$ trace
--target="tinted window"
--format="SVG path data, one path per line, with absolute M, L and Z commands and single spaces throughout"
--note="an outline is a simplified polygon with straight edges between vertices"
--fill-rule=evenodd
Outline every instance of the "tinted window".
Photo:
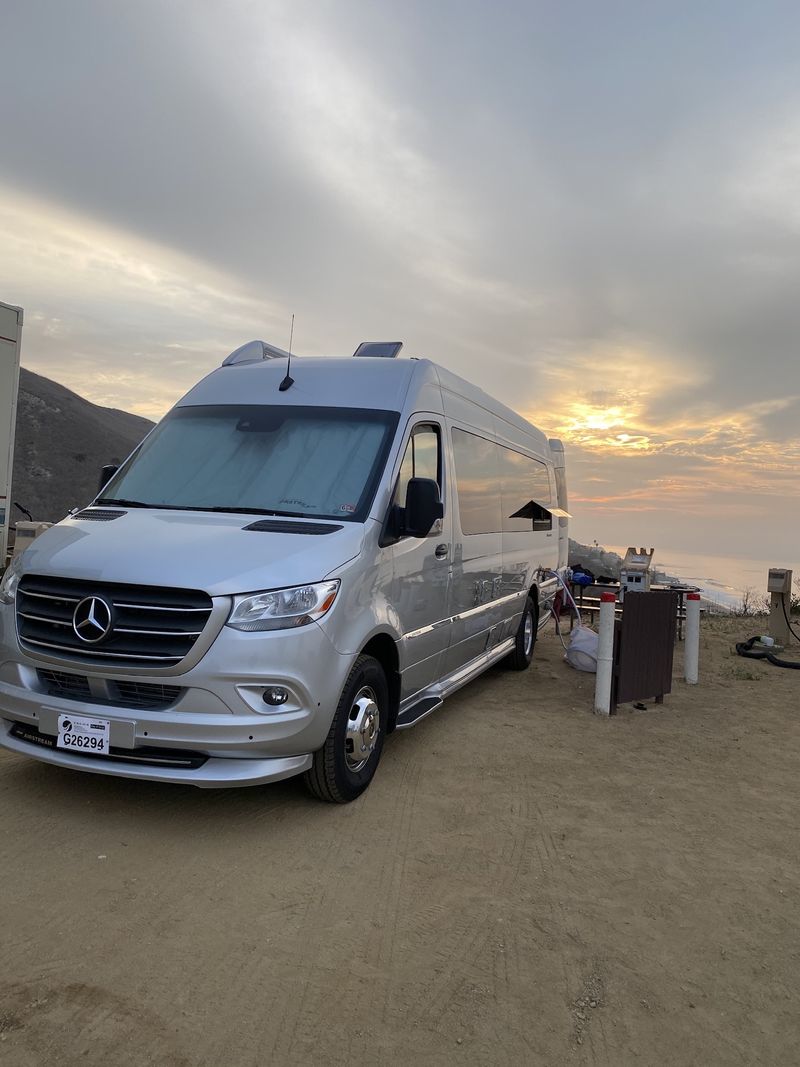
M 482 533 L 497 532 L 501 529 L 500 495 L 496 444 L 476 435 L 454 428 L 452 432 L 453 447 L 461 529 L 465 535 Z
M 502 504 L 502 532 L 519 532 L 535 530 L 549 530 L 552 526 L 552 517 L 546 509 L 551 503 L 550 484 L 546 464 L 504 447 L 498 447 Z

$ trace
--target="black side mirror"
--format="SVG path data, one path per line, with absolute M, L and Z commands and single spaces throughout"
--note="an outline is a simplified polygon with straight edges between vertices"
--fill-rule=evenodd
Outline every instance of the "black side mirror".
M 108 464 L 101 467 L 98 492 L 101 492 L 119 469 L 119 465 L 112 464 Z
M 421 538 L 429 534 L 435 522 L 443 518 L 443 507 L 437 482 L 433 479 L 413 478 L 408 482 L 403 529 L 404 534 Z

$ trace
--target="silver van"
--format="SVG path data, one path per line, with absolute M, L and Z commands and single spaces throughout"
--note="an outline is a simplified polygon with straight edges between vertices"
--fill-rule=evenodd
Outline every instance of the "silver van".
M 512 411 L 430 360 L 393 358 L 400 346 L 362 345 L 357 358 L 301 358 L 288 367 L 280 352 L 261 342 L 250 342 L 189 391 L 110 479 L 93 503 L 44 532 L 7 570 L 0 585 L 0 744 L 17 752 L 76 770 L 215 788 L 259 784 L 302 774 L 313 794 L 326 801 L 349 802 L 369 786 L 389 732 L 412 726 L 439 707 L 445 698 L 499 660 L 518 671 L 527 668 L 568 554 L 564 449 Z

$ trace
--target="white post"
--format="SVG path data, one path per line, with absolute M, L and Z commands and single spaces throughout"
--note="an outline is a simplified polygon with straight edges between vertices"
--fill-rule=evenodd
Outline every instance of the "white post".
M 697 684 L 699 675 L 698 667 L 699 661 L 699 632 L 700 610 L 700 594 L 695 592 L 686 593 L 686 632 L 684 649 L 685 669 L 685 679 L 688 684 Z
M 613 670 L 614 627 L 616 596 L 611 592 L 602 592 L 600 598 L 598 651 L 595 694 L 595 714 L 610 715 L 611 690 Z

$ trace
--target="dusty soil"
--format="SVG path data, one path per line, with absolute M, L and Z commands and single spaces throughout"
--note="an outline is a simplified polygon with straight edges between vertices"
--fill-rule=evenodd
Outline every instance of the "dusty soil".
M 730 654 L 731 638 L 756 632 L 752 621 L 707 621 L 702 633 L 701 686 L 689 688 L 678 680 L 664 705 L 603 720 L 590 715 L 593 678 L 570 671 L 551 632 L 540 640 L 535 667 L 522 676 L 495 670 L 466 689 L 418 727 L 389 740 L 377 779 L 364 797 L 350 806 L 332 808 L 307 799 L 298 784 L 216 793 L 73 774 L 4 752 L 0 754 L 1 854 L 0 1060 L 6 1067 L 73 1064 L 120 1065 L 406 1064 L 796 1064 L 799 1040 L 797 979 L 800 968 L 800 673 L 749 663 Z

